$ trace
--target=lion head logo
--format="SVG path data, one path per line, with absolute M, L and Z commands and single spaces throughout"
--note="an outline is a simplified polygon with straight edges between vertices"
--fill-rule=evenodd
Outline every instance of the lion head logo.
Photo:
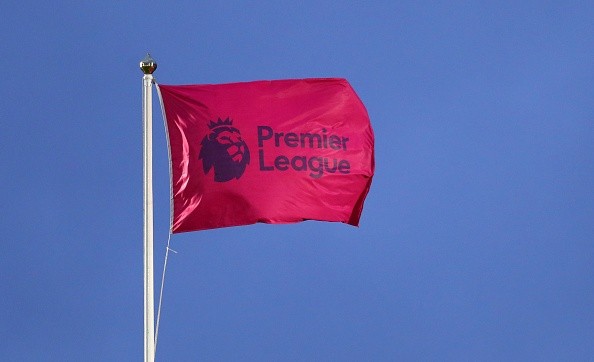
M 214 167 L 214 180 L 217 182 L 225 182 L 234 178 L 239 179 L 244 172 L 250 161 L 250 155 L 248 147 L 242 138 L 239 130 L 232 125 L 233 122 L 229 117 L 223 121 L 220 117 L 217 122 L 210 121 L 208 126 L 211 132 L 201 141 L 201 149 L 199 157 L 203 162 L 203 168 L 206 175 Z

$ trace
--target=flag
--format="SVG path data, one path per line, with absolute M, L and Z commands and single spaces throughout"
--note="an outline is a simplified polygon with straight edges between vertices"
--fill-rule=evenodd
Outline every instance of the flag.
M 175 233 L 258 223 L 291 223 L 309 220 L 341 222 L 358 226 L 365 198 L 369 190 L 374 172 L 374 137 L 366 109 L 346 79 L 324 79 L 275 80 L 209 85 L 158 85 L 167 130 L 171 168 L 172 204 L 171 231 Z

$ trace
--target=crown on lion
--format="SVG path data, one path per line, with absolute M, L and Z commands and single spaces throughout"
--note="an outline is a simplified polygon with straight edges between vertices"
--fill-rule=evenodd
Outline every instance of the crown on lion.
M 216 123 L 211 120 L 208 125 L 209 129 L 213 130 L 219 127 L 224 126 L 232 126 L 233 122 L 230 118 L 231 117 L 228 117 L 224 120 L 223 120 L 219 117 L 217 122 Z

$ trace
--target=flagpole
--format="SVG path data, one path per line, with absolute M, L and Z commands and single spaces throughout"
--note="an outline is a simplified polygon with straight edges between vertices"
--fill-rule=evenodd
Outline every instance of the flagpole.
M 144 236 L 143 253 L 144 275 L 144 362 L 154 362 L 155 355 L 154 326 L 154 287 L 153 264 L 153 198 L 152 175 L 152 90 L 153 78 L 152 73 L 157 69 L 157 64 L 148 54 L 140 63 L 140 67 L 144 74 L 143 79 L 143 186 L 144 195 L 143 198 L 144 202 L 143 206 L 144 214 Z

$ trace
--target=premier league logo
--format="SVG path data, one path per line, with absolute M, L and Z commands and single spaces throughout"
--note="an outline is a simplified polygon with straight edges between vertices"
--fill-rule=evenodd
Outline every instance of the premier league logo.
M 228 117 L 224 121 L 219 117 L 217 122 L 210 121 L 208 126 L 211 132 L 201 141 L 201 149 L 199 157 L 203 162 L 203 169 L 206 175 L 214 167 L 214 180 L 217 182 L 224 182 L 241 177 L 250 161 L 250 155 L 248 147 L 242 138 L 239 130 L 232 125 L 233 121 Z

